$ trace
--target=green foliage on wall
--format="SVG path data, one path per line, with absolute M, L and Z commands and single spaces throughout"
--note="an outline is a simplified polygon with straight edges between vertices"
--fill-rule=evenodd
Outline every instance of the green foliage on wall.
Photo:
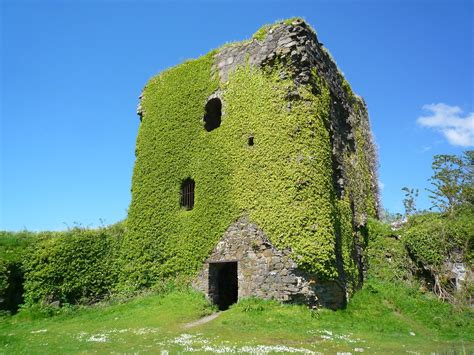
M 36 238 L 23 262 L 23 267 L 25 274 L 25 303 L 30 305 L 39 302 L 49 303 L 56 301 L 63 303 L 89 303 L 100 300 L 111 293 L 117 283 L 119 270 L 117 263 L 121 243 L 125 228 L 122 222 L 109 227 L 93 230 L 78 228 L 65 232 L 44 233 Z
M 236 206 L 230 197 L 230 170 L 226 160 L 227 151 L 223 149 L 227 137 L 222 136 L 222 127 L 210 132 L 205 131 L 202 121 L 206 100 L 218 87 L 218 79 L 211 77 L 212 53 L 195 60 L 186 62 L 162 73 L 148 82 L 143 94 L 142 105 L 144 113 L 137 140 L 136 160 L 132 185 L 132 202 L 128 214 L 129 230 L 124 245 L 122 287 L 134 289 L 149 286 L 157 280 L 166 276 L 194 271 L 201 265 L 219 238 L 238 215 Z M 180 185 L 187 177 L 196 180 L 194 209 L 187 211 L 180 206 Z
M 346 272 L 354 273 L 351 254 L 353 240 L 351 222 L 351 211 L 347 201 L 340 211 L 333 188 L 331 146 L 329 134 L 324 124 L 329 118 L 330 97 L 328 88 L 323 85 L 320 95 L 314 95 L 309 88 L 301 86 L 299 90 L 300 99 L 287 104 L 286 94 L 295 85 L 290 79 L 280 80 L 278 69 L 265 73 L 249 66 L 240 68 L 230 75 L 228 82 L 221 87 L 224 113 L 221 126 L 210 132 L 204 131 L 202 120 L 206 100 L 218 87 L 218 80 L 211 77 L 212 54 L 165 71 L 148 83 L 143 96 L 144 115 L 137 142 L 137 159 L 133 178 L 132 203 L 129 212 L 129 231 L 124 249 L 125 271 L 123 275 L 124 286 L 133 288 L 150 285 L 159 278 L 178 273 L 193 273 L 199 269 L 226 229 L 239 215 L 245 213 L 263 229 L 278 248 L 290 247 L 297 262 L 304 269 L 325 278 L 337 278 L 335 247 L 337 223 L 341 223 L 344 241 L 344 258 L 350 266 Z M 196 181 L 195 206 L 191 211 L 184 210 L 179 206 L 180 183 L 189 176 Z M 255 144 L 248 146 L 248 137 L 253 137 Z
M 353 105 L 353 119 L 355 119 L 354 139 L 355 143 L 355 152 L 347 150 L 344 157 L 344 165 L 346 173 L 348 177 L 345 189 L 350 196 L 354 206 L 355 223 L 358 225 L 365 225 L 368 218 L 377 218 L 377 191 L 373 181 L 377 179 L 373 175 L 372 169 L 376 167 L 371 167 L 373 159 L 375 161 L 375 152 L 368 123 L 367 112 L 364 104 L 362 100 L 354 95 L 346 80 L 343 80 L 343 87 Z
M 276 248 L 291 248 L 295 260 L 301 268 L 315 274 L 322 279 L 335 279 L 343 272 L 349 280 L 357 280 L 357 267 L 353 255 L 355 235 L 353 227 L 351 202 L 356 193 L 364 200 L 356 207 L 366 215 L 376 215 L 375 204 L 374 191 L 367 187 L 371 180 L 362 133 L 357 138 L 357 152 L 346 152 L 354 173 L 348 179 L 363 181 L 364 187 L 357 190 L 354 186 L 340 201 L 334 187 L 332 147 L 329 126 L 332 101 L 327 83 L 313 70 L 313 79 L 319 90 L 303 85 L 295 86 L 290 73 L 280 74 L 289 68 L 277 63 L 264 70 L 247 65 L 242 66 L 230 73 L 227 83 L 220 83 L 217 74 L 211 72 L 214 52 L 198 59 L 189 61 L 168 70 L 151 79 L 145 87 L 142 100 L 143 116 L 137 140 L 136 158 L 132 186 L 132 200 L 128 218 L 129 228 L 124 244 L 122 258 L 121 289 L 135 289 L 149 286 L 162 278 L 179 274 L 193 275 L 202 265 L 226 230 L 240 215 L 245 214 L 262 228 Z M 220 127 L 209 132 L 204 129 L 203 118 L 207 100 L 214 92 L 222 99 L 223 113 Z M 180 207 L 180 185 L 187 177 L 195 180 L 195 206 L 190 212 Z M 338 265 L 336 258 L 337 247 L 342 255 L 342 264 Z M 298 90 L 297 98 L 288 99 L 288 92 Z M 256 35 L 265 36 L 266 27 Z M 350 103 L 358 110 L 358 101 Z M 251 136 L 255 144 L 247 144 Z
M 233 172 L 231 176 L 232 196 L 240 211 L 247 211 L 251 219 L 259 224 L 278 248 L 290 247 L 299 265 L 306 270 L 327 278 L 336 277 L 335 261 L 334 196 L 332 177 L 331 147 L 329 133 L 323 124 L 329 114 L 330 96 L 327 88 L 323 88 L 320 95 L 314 96 L 308 88 L 299 87 L 300 100 L 292 101 L 290 109 L 284 95 L 295 85 L 290 79 L 279 80 L 278 70 L 265 74 L 256 68 L 246 67 L 236 71 L 224 88 L 225 120 L 220 131 L 229 156 L 228 164 Z M 247 138 L 250 134 L 254 137 L 255 146 L 247 147 Z
M 337 207 L 338 208 L 335 221 L 336 221 L 336 231 L 340 236 L 341 252 L 343 264 L 343 269 L 345 280 L 346 278 L 349 294 L 358 286 L 359 274 L 359 267 L 355 255 L 355 244 L 359 244 L 360 247 L 365 246 L 363 237 L 359 231 L 355 231 L 353 227 L 353 213 L 351 207 L 351 202 L 347 193 L 344 198 L 338 200 Z

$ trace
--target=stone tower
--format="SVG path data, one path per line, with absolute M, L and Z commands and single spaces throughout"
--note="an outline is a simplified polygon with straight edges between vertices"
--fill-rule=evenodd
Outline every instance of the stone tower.
M 365 102 L 356 96 L 313 30 L 302 19 L 291 19 L 261 28 L 250 40 L 227 45 L 195 60 L 190 60 L 164 71 L 149 81 L 142 94 L 138 111 L 141 122 L 138 136 L 125 248 L 128 262 L 123 270 L 122 282 L 133 288 L 147 287 L 161 279 L 186 274 L 193 279 L 193 284 L 223 309 L 243 297 L 254 296 L 335 308 L 340 307 L 362 280 L 361 248 L 364 244 L 361 235 L 368 217 L 377 217 L 378 199 L 376 170 L 377 162 Z

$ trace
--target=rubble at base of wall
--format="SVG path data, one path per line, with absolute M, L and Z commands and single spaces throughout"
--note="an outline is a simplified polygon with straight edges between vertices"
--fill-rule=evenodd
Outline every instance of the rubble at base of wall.
M 255 224 L 250 222 L 246 217 L 242 217 L 228 228 L 205 263 L 203 268 L 193 282 L 193 287 L 203 292 L 209 297 L 209 263 L 237 261 L 238 291 L 238 298 L 255 297 L 266 299 L 273 299 L 283 302 L 305 304 L 311 307 L 324 307 L 334 309 L 344 307 L 346 300 L 346 291 L 337 281 L 320 281 L 316 278 L 298 269 L 297 265 L 290 257 L 290 250 L 278 250 L 270 242 L 262 230 Z

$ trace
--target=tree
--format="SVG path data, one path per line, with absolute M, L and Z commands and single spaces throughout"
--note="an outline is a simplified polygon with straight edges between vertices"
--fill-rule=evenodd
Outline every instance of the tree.
M 465 151 L 462 158 L 463 162 L 464 180 L 462 192 L 462 202 L 466 204 L 470 205 L 470 207 L 474 207 L 474 151 Z
M 430 197 L 432 200 L 433 207 L 437 208 L 444 212 L 452 213 L 456 207 L 468 202 L 473 203 L 472 199 L 473 189 L 472 185 L 473 179 L 473 169 L 474 151 L 466 151 L 462 157 L 451 155 L 434 155 L 432 166 L 434 173 L 429 180 L 434 187 L 433 189 L 426 189 L 431 193 Z
M 416 211 L 416 199 L 418 196 L 419 191 L 420 190 L 411 188 L 411 189 L 407 187 L 403 187 L 402 189 L 405 193 L 405 198 L 403 199 L 403 203 L 405 210 L 405 216 L 407 217 L 415 213 Z
M 380 215 L 380 220 L 383 222 L 388 224 L 401 220 L 403 216 L 399 213 L 393 213 L 386 208 L 385 208 L 381 210 Z

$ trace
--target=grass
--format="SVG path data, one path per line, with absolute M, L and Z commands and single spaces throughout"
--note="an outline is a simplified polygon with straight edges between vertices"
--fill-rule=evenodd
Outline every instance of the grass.
M 147 351 L 154 352 L 165 350 L 171 353 L 195 351 L 202 352 L 331 352 L 390 352 L 411 351 L 425 353 L 433 351 L 467 353 L 474 351 L 474 329 L 472 321 L 472 311 L 457 311 L 449 305 L 405 287 L 370 280 L 361 291 L 356 293 L 346 309 L 334 312 L 328 310 L 312 311 L 303 306 L 283 305 L 276 302 L 253 299 L 242 300 L 212 321 L 189 329 L 183 329 L 184 324 L 200 318 L 214 311 L 201 294 L 191 291 L 174 291 L 165 295 L 157 294 L 139 297 L 126 303 L 102 305 L 70 311 L 51 317 L 38 317 L 38 313 L 25 310 L 14 316 L 0 319 L 0 353 L 68 353 L 89 352 L 108 353 L 112 352 L 135 353 Z

